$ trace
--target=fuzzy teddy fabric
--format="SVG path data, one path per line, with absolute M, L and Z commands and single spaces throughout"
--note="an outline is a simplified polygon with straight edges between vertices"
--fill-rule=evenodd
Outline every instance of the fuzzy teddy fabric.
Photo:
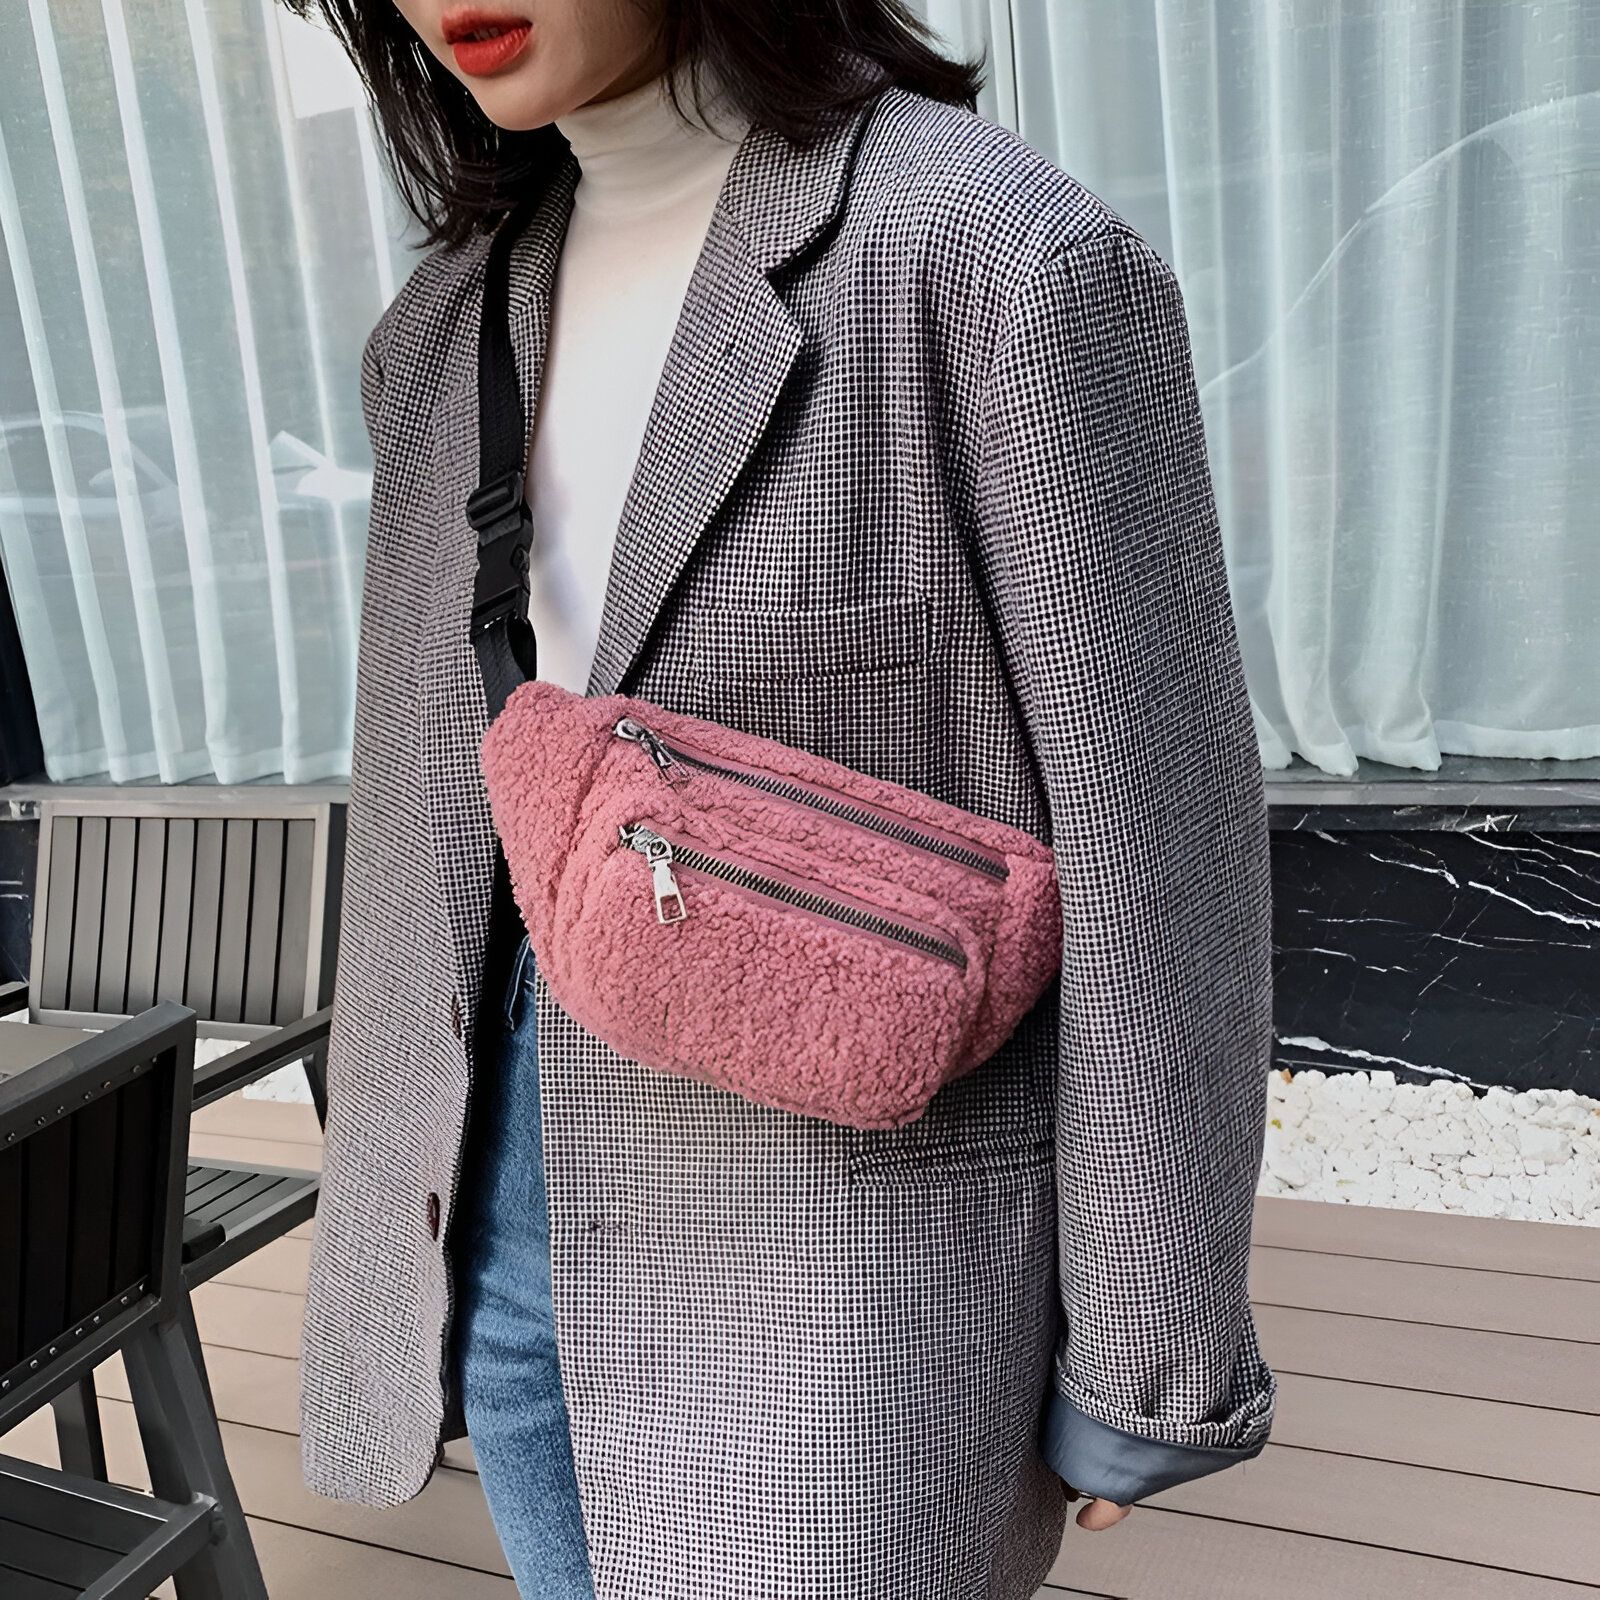
M 588 698 L 535 679 L 519 686 L 486 734 L 480 756 L 493 818 L 540 969 L 564 1010 L 620 1053 L 650 1068 L 702 1080 L 767 1105 L 860 1128 L 894 1127 L 916 1119 L 941 1085 L 992 1056 L 1030 1009 L 1060 965 L 1062 926 L 1053 852 L 1025 832 L 787 746 L 620 695 Z M 686 915 L 680 922 L 658 920 L 650 865 L 618 832 L 640 822 L 672 843 L 900 924 L 960 950 L 964 965 L 672 861 Z M 731 767 L 795 784 L 965 847 L 1005 867 L 1002 878 L 822 810 L 683 763 L 669 780 L 644 748 L 614 731 L 620 718 L 631 717 L 668 744 Z

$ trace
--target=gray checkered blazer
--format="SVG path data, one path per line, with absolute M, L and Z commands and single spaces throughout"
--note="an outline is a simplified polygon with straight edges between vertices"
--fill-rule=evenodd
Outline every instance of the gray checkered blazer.
M 685 301 L 622 516 L 589 693 L 623 692 L 788 742 L 1051 839 L 1066 917 L 1062 976 L 1004 1049 L 902 1130 L 850 1131 L 639 1068 L 575 1025 L 540 985 L 537 1007 L 558 1339 L 599 1600 L 1024 1600 L 1056 1555 L 1068 1508 L 1061 1480 L 1124 1501 L 1255 1456 L 1266 1440 L 1275 1396 L 1247 1305 L 1247 1260 L 1270 1042 L 1269 875 L 1263 780 L 1236 640 L 1180 296 L 1169 269 L 1118 217 L 1015 137 L 974 115 L 892 88 L 805 151 L 758 127 L 736 153 Z M 383 1506 L 417 1495 L 461 1421 L 446 1358 L 452 1300 L 448 1256 L 491 888 L 492 832 L 476 757 L 486 712 L 466 628 L 476 552 L 461 509 L 476 472 L 474 340 L 486 245 L 480 240 L 424 259 L 368 341 L 362 391 L 375 457 L 325 1169 L 304 1336 L 303 1470 L 318 1492 Z M 512 260 L 512 323 L 525 395 L 536 396 L 555 263 L 578 172 L 569 158 Z

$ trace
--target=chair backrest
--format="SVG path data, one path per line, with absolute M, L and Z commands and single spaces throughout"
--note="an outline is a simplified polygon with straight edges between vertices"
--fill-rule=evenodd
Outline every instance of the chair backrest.
M 202 1036 L 253 1039 L 330 1003 L 343 852 L 343 808 L 326 801 L 212 800 L 166 791 L 109 798 L 62 797 L 42 805 L 30 979 L 31 1016 L 37 1021 L 96 1028 L 168 998 L 196 1011 Z
M 180 1290 L 180 1252 L 195 1035 L 193 1012 L 165 1002 L 0 1084 L 0 1433 L 115 1350 L 137 1324 L 160 1313 L 165 1297 Z

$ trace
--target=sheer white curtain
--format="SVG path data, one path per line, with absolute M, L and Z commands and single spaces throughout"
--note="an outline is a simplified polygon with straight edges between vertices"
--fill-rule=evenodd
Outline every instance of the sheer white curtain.
M 113 779 L 312 780 L 346 773 L 370 464 L 359 408 L 357 368 L 363 337 L 409 269 L 404 223 L 380 165 L 355 76 L 329 36 L 265 0 L 10 0 L 0 133 L 0 548 L 13 594 L 52 780 L 106 773 Z
M 1332 773 L 1351 773 L 1357 756 L 1430 770 L 1444 753 L 1572 759 L 1600 755 L 1600 4 L 1579 0 L 928 0 L 923 12 L 958 46 L 989 45 L 995 80 L 989 109 L 1106 199 L 1165 254 L 1183 281 L 1263 758 L 1277 768 L 1297 754 Z

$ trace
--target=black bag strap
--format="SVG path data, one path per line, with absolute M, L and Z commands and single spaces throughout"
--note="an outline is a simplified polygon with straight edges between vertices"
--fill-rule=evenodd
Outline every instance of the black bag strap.
M 478 341 L 479 459 L 478 485 L 466 500 L 466 515 L 478 538 L 478 558 L 470 634 L 484 682 L 489 717 L 492 721 L 518 684 L 536 675 L 536 644 L 529 618 L 529 567 L 534 526 L 524 493 L 524 467 L 528 446 L 528 431 L 509 326 L 510 256 L 540 200 L 536 192 L 518 203 L 498 226 L 487 256 Z

